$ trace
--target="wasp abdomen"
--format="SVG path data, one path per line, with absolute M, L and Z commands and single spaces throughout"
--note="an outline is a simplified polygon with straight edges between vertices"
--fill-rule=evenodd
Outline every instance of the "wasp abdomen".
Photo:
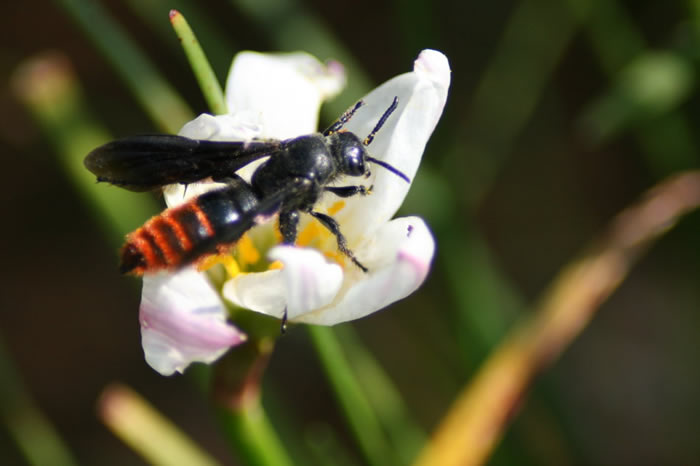
M 141 227 L 128 235 L 126 243 L 122 249 L 120 272 L 139 274 L 166 269 L 174 269 L 196 261 L 206 255 L 217 252 L 217 247 L 224 243 L 235 243 L 253 224 L 254 218 L 247 219 L 245 214 L 257 206 L 257 199 L 247 184 L 233 183 L 225 188 L 206 193 L 182 205 L 168 209 L 159 215 L 152 218 Z

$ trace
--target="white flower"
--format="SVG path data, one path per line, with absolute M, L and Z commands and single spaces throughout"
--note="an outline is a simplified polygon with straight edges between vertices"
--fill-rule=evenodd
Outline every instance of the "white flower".
M 372 194 L 341 199 L 327 192 L 314 210 L 330 214 L 337 220 L 350 248 L 369 272 L 364 272 L 337 251 L 336 238 L 314 220 L 307 217 L 300 223 L 297 246 L 279 245 L 271 248 L 266 255 L 276 265 L 263 272 L 234 272 L 225 282 L 222 293 L 226 299 L 241 307 L 281 318 L 286 311 L 289 321 L 329 325 L 363 317 L 407 296 L 419 287 L 427 276 L 435 247 L 432 235 L 424 221 L 416 217 L 393 218 L 411 185 L 381 166 L 373 165 L 370 179 L 347 179 L 336 182 L 339 186 L 363 183 L 372 187 Z M 229 140 L 248 140 L 255 138 L 287 139 L 317 131 L 317 116 L 321 102 L 340 90 L 345 82 L 342 68 L 337 64 L 324 66 L 307 54 L 269 55 L 245 52 L 235 58 L 227 83 L 226 98 L 230 114 L 217 116 L 203 115 L 184 126 L 179 134 L 198 139 Z M 415 62 L 413 71 L 396 77 L 380 86 L 362 99 L 364 104 L 344 127 L 363 138 L 369 133 L 394 99 L 398 96 L 398 106 L 368 148 L 372 156 L 391 165 L 413 179 L 426 144 L 443 110 L 450 81 L 450 71 L 446 57 L 437 51 L 424 50 Z M 164 298 L 164 289 L 177 283 L 181 296 L 189 293 L 188 280 L 204 276 L 187 269 L 174 275 L 184 277 L 176 282 L 161 278 L 145 276 L 142 303 L 142 320 L 156 309 L 163 316 L 176 306 Z M 197 183 L 186 188 L 176 184 L 167 188 L 165 194 L 169 206 L 181 203 L 184 199 L 213 188 L 214 183 Z M 161 339 L 150 345 L 144 336 L 144 347 L 149 363 L 160 371 L 151 361 L 154 353 L 165 359 L 179 350 L 179 337 L 167 341 L 172 347 L 164 351 Z M 273 232 L 269 224 L 254 228 L 250 233 L 253 245 L 269 245 Z M 237 172 L 248 180 L 257 165 L 252 164 Z M 197 297 L 210 306 L 218 297 L 212 289 L 210 298 Z M 179 360 L 159 366 L 182 368 L 187 363 Z M 218 350 L 210 355 L 211 361 L 222 353 Z M 160 288 L 151 285 L 159 279 Z M 189 311 L 197 314 L 196 304 Z

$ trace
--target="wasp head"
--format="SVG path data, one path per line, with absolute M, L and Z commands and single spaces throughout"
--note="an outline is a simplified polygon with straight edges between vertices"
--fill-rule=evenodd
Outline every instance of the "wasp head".
M 343 174 L 350 176 L 369 176 L 370 172 L 367 162 L 369 155 L 361 140 L 354 134 L 350 132 L 339 132 L 334 135 L 336 139 L 335 144 L 333 144 L 333 153 L 338 163 L 339 171 Z

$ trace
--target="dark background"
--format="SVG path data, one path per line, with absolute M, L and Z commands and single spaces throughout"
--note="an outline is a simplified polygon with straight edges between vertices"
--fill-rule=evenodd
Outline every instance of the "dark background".
M 325 27 L 360 65 L 372 85 L 408 70 L 422 48 L 436 48 L 448 55 L 454 75 L 447 108 L 424 157 L 424 164 L 402 212 L 423 215 L 435 231 L 438 247 L 433 270 L 425 286 L 412 297 L 353 325 L 399 388 L 420 424 L 429 431 L 447 410 L 449 403 L 506 329 L 521 316 L 558 272 L 622 209 L 665 176 L 697 166 L 698 95 L 693 86 L 697 72 L 700 14 L 691 2 L 537 0 L 488 2 L 343 2 L 297 1 L 287 14 L 259 19 L 243 3 L 212 1 L 191 3 L 198 15 L 188 15 L 188 2 L 176 2 L 197 33 L 206 29 L 221 34 L 222 42 L 199 36 L 222 80 L 236 50 L 317 50 L 321 45 L 284 37 L 284 23 L 306 13 Z M 157 130 L 105 59 L 58 2 L 4 2 L 0 24 L 0 148 L 3 155 L 0 302 L 0 339 L 29 392 L 82 464 L 141 464 L 139 459 L 97 421 L 95 403 L 102 389 L 113 381 L 127 382 L 226 464 L 234 461 L 206 403 L 187 377 L 163 378 L 146 366 L 141 352 L 137 318 L 139 282 L 117 274 L 114 244 L 72 184 L 51 145 L 13 92 L 9 79 L 22 61 L 51 49 L 69 58 L 95 116 L 115 136 Z M 684 219 L 649 251 L 580 337 L 540 379 L 493 458 L 493 464 L 689 464 L 699 462 L 700 363 L 700 218 L 696 212 Z M 309 435 L 333 428 L 353 461 L 362 464 L 347 434 L 302 327 L 280 340 L 264 382 L 272 413 L 291 412 Z M 168 5 L 147 20 L 135 13 L 129 2 L 101 1 L 197 113 L 207 109 L 175 38 L 157 31 L 168 26 Z M 641 103 L 618 94 L 631 65 L 661 52 L 672 53 L 691 79 L 686 91 L 669 105 Z M 23 459 L 4 428 L 0 428 L 0 463 L 23 464 Z M 484 332 L 470 324 L 481 319 L 485 329 L 495 313 L 508 325 Z M 346 92 L 333 107 L 343 108 L 360 96 Z M 573 13 L 582 5 L 591 9 L 584 20 Z

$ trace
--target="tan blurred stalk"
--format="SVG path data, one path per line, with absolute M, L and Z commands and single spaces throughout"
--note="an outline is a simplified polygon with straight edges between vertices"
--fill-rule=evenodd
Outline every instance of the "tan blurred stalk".
M 626 209 L 615 217 L 606 233 L 596 240 L 582 256 L 563 269 L 541 298 L 531 318 L 513 330 L 492 354 L 474 378 L 460 393 L 424 450 L 420 454 L 415 466 L 428 466 L 477 465 L 485 463 L 501 436 L 508 422 L 516 412 L 533 378 L 559 356 L 588 323 L 595 312 L 620 284 L 636 261 L 652 242 L 675 224 L 681 216 L 700 206 L 700 171 L 691 171 L 667 179 L 649 191 L 639 203 Z
M 98 403 L 98 412 L 99 416 L 106 426 L 125 443 L 151 464 L 158 465 L 215 465 L 219 463 L 200 448 L 171 422 L 154 409 L 149 403 L 138 394 L 126 386 L 115 384 L 106 388 L 103 392 Z

